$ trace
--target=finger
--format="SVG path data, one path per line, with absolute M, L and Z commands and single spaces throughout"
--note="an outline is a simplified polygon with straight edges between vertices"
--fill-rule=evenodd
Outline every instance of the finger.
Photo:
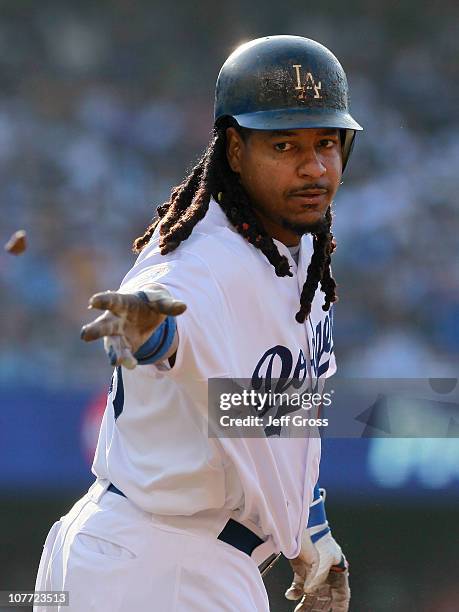
M 290 560 L 290 564 L 294 572 L 294 577 L 291 585 L 285 593 L 285 597 L 289 600 L 297 600 L 303 598 L 305 591 L 305 582 L 307 579 L 311 580 L 316 575 L 319 564 L 317 554 L 311 561 L 310 563 L 307 563 L 300 557 Z
M 186 309 L 186 304 L 178 300 L 170 298 L 166 298 L 166 300 L 160 302 L 160 313 L 173 316 L 178 316 L 182 314 Z
M 310 593 L 306 593 L 298 606 L 294 610 L 294 612 L 329 612 L 332 610 L 335 612 L 332 606 L 332 599 L 330 585 L 322 585 Z
M 349 573 L 348 571 L 338 573 L 332 570 L 329 575 L 327 582 L 331 586 L 332 602 L 332 606 L 333 612 L 347 612 L 349 608 L 350 600 Z
M 105 336 L 120 335 L 123 333 L 124 327 L 124 319 L 115 316 L 108 311 L 107 311 L 92 322 L 82 327 L 80 338 L 88 342 L 101 338 Z
M 133 355 L 130 346 L 124 336 L 106 336 L 104 339 L 104 348 L 111 365 L 115 367 L 119 366 L 123 366 L 129 369 L 134 369 L 138 363 L 136 359 Z
M 286 591 L 284 595 L 286 599 L 294 601 L 300 599 L 304 594 L 303 586 L 310 566 L 301 556 L 289 560 L 290 565 L 294 573 L 292 584 L 290 586 Z
M 145 302 L 135 294 L 126 294 L 110 291 L 99 293 L 92 296 L 89 301 L 89 307 L 109 310 L 119 316 L 125 316 L 135 312 L 140 312 L 144 309 L 152 310 L 157 313 L 168 315 L 177 316 L 181 314 L 186 310 L 186 306 L 182 301 L 172 298 L 168 292 L 164 290 L 151 290 L 145 292 L 149 301 Z
M 105 336 L 103 341 L 104 343 L 104 349 L 109 359 L 111 365 L 115 367 L 121 365 L 121 357 L 122 353 L 121 336 Z
M 89 308 L 95 308 L 103 310 L 109 310 L 115 314 L 119 315 L 124 315 L 135 308 L 139 308 L 139 303 L 140 301 L 138 297 L 132 294 L 123 294 L 112 291 L 104 291 L 106 292 L 95 293 L 89 300 Z
M 307 571 L 303 587 L 305 592 L 313 590 L 323 582 L 328 574 L 328 570 L 323 570 L 320 566 L 320 558 L 318 557 L 311 561 L 307 568 Z
M 286 591 L 284 595 L 286 599 L 291 601 L 295 601 L 299 599 L 304 595 L 303 586 L 303 581 L 297 581 L 293 580 L 292 584 L 290 586 Z
M 157 312 L 166 315 L 177 316 L 183 313 L 186 309 L 186 304 L 179 300 L 173 298 L 167 291 L 161 290 L 148 290 L 144 292 L 148 299 L 148 306 Z
M 120 336 L 121 351 L 120 358 L 120 364 L 128 369 L 134 369 L 138 364 L 137 360 L 132 353 L 131 348 L 124 336 Z
M 132 370 L 137 366 L 138 362 L 129 350 L 127 350 L 122 352 L 122 356 L 119 364 L 130 370 Z

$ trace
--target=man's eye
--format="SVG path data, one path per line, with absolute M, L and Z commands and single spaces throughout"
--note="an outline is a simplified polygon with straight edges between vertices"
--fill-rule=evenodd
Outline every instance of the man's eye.
M 284 152 L 289 150 L 294 146 L 290 143 L 282 142 L 280 143 L 276 143 L 274 146 L 274 147 L 277 151 Z
M 331 148 L 338 144 L 337 141 L 338 140 L 330 139 L 322 139 L 320 142 L 320 146 L 326 148 Z

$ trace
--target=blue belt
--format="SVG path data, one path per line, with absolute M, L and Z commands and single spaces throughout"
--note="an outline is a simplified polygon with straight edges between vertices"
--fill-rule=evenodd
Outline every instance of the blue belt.
M 249 529 L 240 523 L 230 518 L 217 538 L 226 543 L 231 545 L 250 556 L 255 548 L 265 542 Z M 112 484 L 109 484 L 107 491 L 109 491 L 125 497 L 124 493 Z

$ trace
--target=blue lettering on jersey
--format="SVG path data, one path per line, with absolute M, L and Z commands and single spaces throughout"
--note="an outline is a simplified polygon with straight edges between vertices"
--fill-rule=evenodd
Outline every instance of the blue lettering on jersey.
M 278 393 L 282 393 L 292 386 L 295 388 L 300 388 L 306 377 L 307 373 L 306 360 L 303 352 L 300 348 L 297 361 L 292 376 L 293 359 L 292 352 L 286 347 L 282 345 L 276 345 L 266 351 L 259 361 L 253 373 L 251 383 L 254 390 L 259 390 L 263 388 L 264 393 L 271 391 Z M 276 370 L 280 374 L 274 378 L 276 382 L 273 388 L 273 366 L 277 366 Z M 266 370 L 263 369 L 266 365 Z
M 276 345 L 265 352 L 254 369 L 251 380 L 252 388 L 257 391 L 261 390 L 265 393 L 282 393 L 291 387 L 295 389 L 301 388 L 307 376 L 307 364 L 303 349 L 299 349 L 298 356 L 294 367 L 294 358 L 290 349 L 282 345 Z M 310 333 L 311 337 L 312 353 L 310 362 L 312 378 L 317 379 L 325 374 L 329 368 L 331 356 L 334 350 L 333 341 L 333 306 L 325 317 L 314 327 L 309 318 Z M 279 435 L 281 428 L 265 428 L 266 435 Z M 289 411 L 283 407 L 282 414 L 298 409 L 292 406 Z M 273 377 L 273 369 L 277 375 Z
M 311 364 L 312 372 L 315 378 L 319 378 L 325 374 L 329 367 L 330 357 L 334 350 L 333 341 L 333 305 L 323 320 L 318 323 L 314 329 L 311 321 L 309 318 L 309 324 L 312 340 L 312 351 Z M 321 363 L 322 358 L 325 354 L 327 360 Z

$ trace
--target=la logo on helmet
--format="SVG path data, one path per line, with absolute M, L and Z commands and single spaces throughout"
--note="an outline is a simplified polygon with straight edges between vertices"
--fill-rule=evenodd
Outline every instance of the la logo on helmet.
M 295 89 L 300 91 L 298 98 L 303 99 L 307 96 L 306 92 L 313 89 L 315 93 L 314 98 L 317 99 L 321 99 L 322 97 L 320 92 L 321 88 L 321 81 L 316 82 L 311 72 L 306 72 L 306 78 L 303 86 L 301 83 L 301 75 L 300 70 L 303 66 L 300 64 L 296 64 L 292 66 L 296 72 L 297 85 L 296 85 Z

